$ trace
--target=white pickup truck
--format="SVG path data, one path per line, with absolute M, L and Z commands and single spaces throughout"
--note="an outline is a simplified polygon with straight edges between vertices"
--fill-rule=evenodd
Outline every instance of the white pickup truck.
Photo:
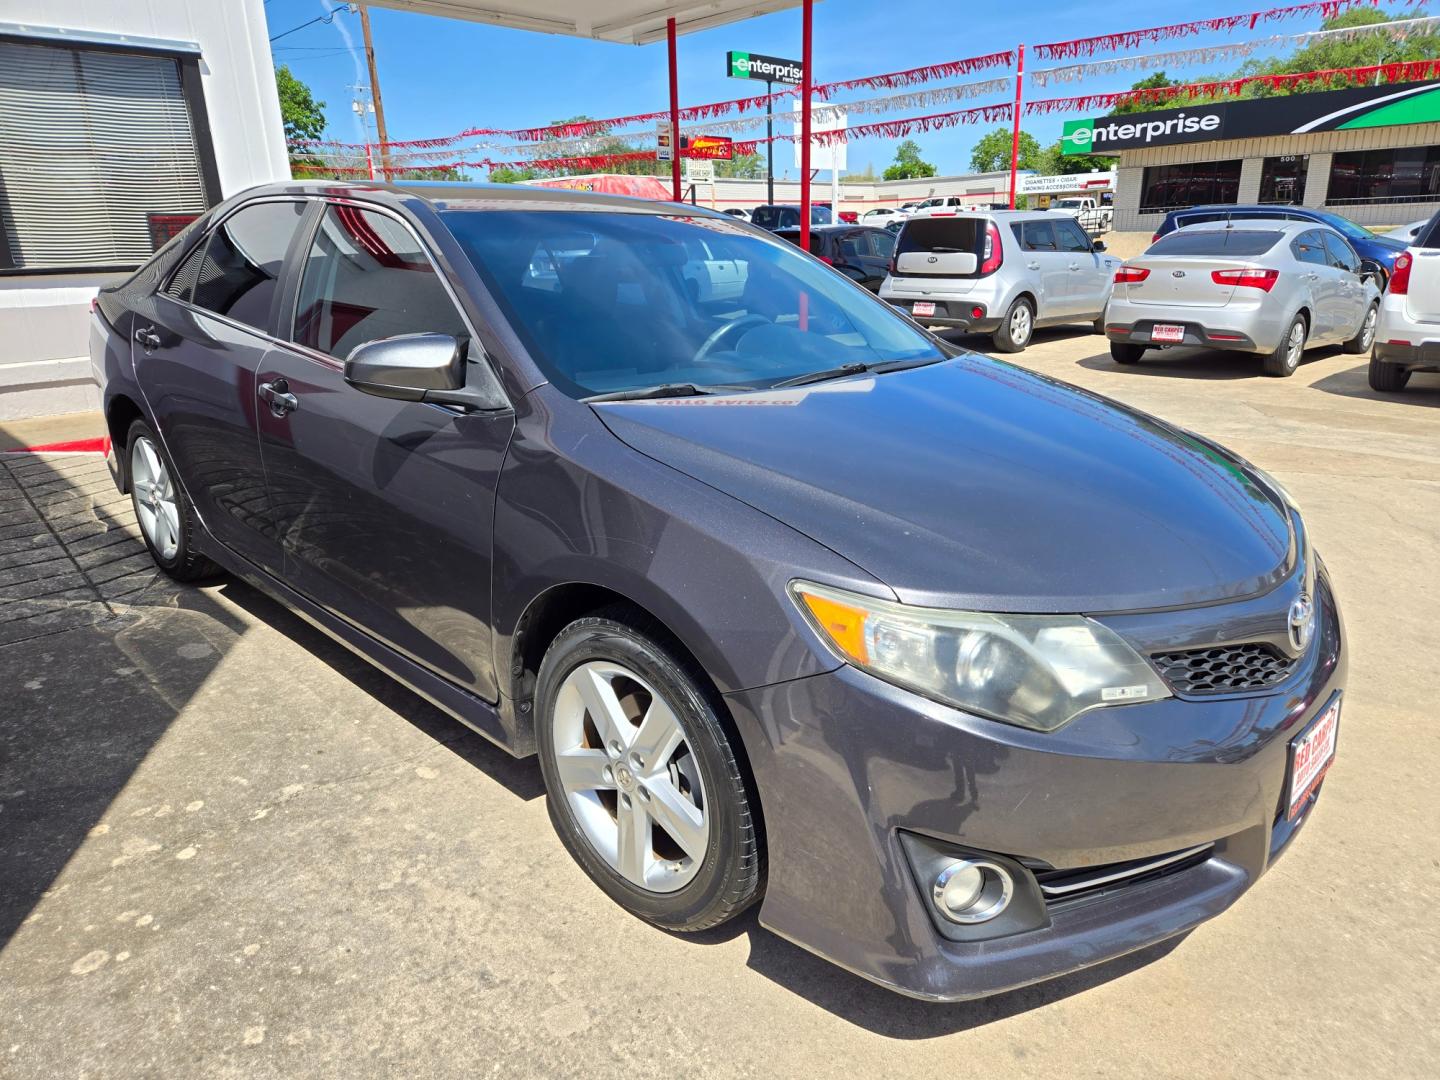
M 1075 218 L 1081 226 L 1091 233 L 1107 231 L 1111 228 L 1113 220 L 1113 210 L 1110 206 L 1100 205 L 1094 197 L 1067 197 L 1052 201 L 1049 208 L 1052 212 L 1062 213 Z

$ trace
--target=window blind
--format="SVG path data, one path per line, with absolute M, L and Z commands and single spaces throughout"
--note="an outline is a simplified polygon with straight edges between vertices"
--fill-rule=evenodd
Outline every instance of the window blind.
M 199 214 L 206 204 L 192 121 L 182 92 L 178 60 L 171 57 L 0 41 L 0 216 L 14 267 L 44 269 L 140 264 L 154 251 L 149 215 Z

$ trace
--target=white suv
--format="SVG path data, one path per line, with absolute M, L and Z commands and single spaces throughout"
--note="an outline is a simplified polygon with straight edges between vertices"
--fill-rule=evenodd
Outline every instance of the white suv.
M 1413 371 L 1440 371 L 1440 212 L 1415 234 L 1408 249 L 1397 257 L 1382 300 L 1369 369 L 1369 385 L 1376 391 L 1395 392 L 1404 389 Z
M 956 212 L 929 210 L 907 220 L 900 231 L 890 269 L 878 295 L 922 323 L 990 334 L 998 352 L 1022 352 L 1037 326 L 1093 322 L 1098 333 L 1120 259 L 1104 254 L 1104 244 L 1090 239 L 1072 217 L 1044 212 L 994 211 Z

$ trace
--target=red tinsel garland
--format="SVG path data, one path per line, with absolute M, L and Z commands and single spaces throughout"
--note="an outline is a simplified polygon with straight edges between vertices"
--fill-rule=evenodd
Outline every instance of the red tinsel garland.
M 1440 59 L 1361 67 L 1330 69 L 1296 73 L 1247 76 L 1209 82 L 1029 101 L 1024 104 L 1024 114 L 1029 115 L 1071 111 L 1093 111 L 1107 109 L 1123 104 L 1168 102 L 1183 96 L 1190 100 L 1208 97 L 1237 97 L 1246 85 L 1259 84 L 1274 89 L 1288 89 L 1298 85 L 1347 83 L 1368 80 L 1377 76 L 1387 83 L 1416 81 L 1440 77 Z
M 1262 23 L 1279 21 L 1290 18 L 1318 14 L 1328 20 L 1349 9 L 1361 6 L 1379 6 L 1382 0 L 1314 0 L 1309 2 L 1253 12 L 1096 36 L 1032 46 L 1033 52 L 1042 58 L 1061 59 L 1092 56 L 1097 53 L 1133 49 L 1145 43 L 1209 33 L 1222 33 L 1244 28 L 1251 29 Z M 1387 3 L 1414 4 L 1423 0 L 1383 0 Z
M 1015 50 L 1005 50 L 985 55 L 849 80 L 820 84 L 812 87 L 812 94 L 819 99 L 828 99 L 830 94 L 856 88 L 878 89 L 904 87 L 942 79 L 946 79 L 993 67 L 1014 66 Z

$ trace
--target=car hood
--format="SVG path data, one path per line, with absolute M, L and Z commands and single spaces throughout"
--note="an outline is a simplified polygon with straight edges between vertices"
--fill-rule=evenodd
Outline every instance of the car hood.
M 1290 569 L 1292 542 L 1288 513 L 1241 460 L 1202 439 L 1114 402 L 988 357 L 969 355 L 909 371 L 836 380 L 808 387 L 724 396 L 596 404 L 595 411 L 616 436 L 633 448 L 784 522 L 864 568 L 909 603 L 1014 612 L 1101 612 L 1182 606 L 1254 595 L 1274 587 Z

